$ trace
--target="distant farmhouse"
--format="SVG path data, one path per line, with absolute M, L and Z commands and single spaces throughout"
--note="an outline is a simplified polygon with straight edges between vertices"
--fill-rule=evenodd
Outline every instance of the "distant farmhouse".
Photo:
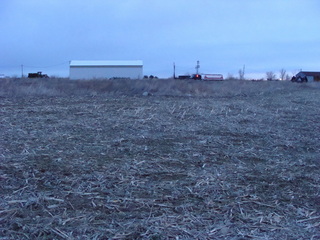
M 73 80 L 78 79 L 107 79 L 116 78 L 141 79 L 143 76 L 143 63 L 141 60 L 127 61 L 81 61 L 75 60 L 70 62 L 70 73 L 69 77 Z
M 305 71 L 301 71 L 292 78 L 292 81 L 297 82 L 305 82 L 316 81 L 320 81 L 320 72 L 313 72 Z

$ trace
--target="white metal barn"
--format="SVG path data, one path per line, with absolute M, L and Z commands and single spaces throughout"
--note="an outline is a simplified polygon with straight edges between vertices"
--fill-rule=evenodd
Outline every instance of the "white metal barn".
M 143 63 L 141 60 L 127 61 L 91 61 L 75 60 L 70 62 L 70 73 L 69 77 L 74 80 L 77 79 L 101 79 L 120 78 L 141 79 L 143 76 Z

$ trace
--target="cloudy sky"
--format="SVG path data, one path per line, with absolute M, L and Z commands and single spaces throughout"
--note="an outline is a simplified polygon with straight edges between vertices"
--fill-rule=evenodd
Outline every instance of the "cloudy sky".
M 225 75 L 231 74 L 236 77 L 245 64 L 246 77 L 265 77 L 265 71 L 271 71 L 278 73 L 283 68 L 291 75 L 301 70 L 320 71 L 320 0 L 314 0 L 123 0 L 119 1 L 107 0 L 0 0 L 0 74 L 21 76 L 23 64 L 23 73 L 42 71 L 51 75 L 69 77 L 69 60 L 144 60 L 144 74 L 148 75 L 152 74 L 161 77 L 169 77 L 173 75 L 173 65 L 175 61 L 177 74 L 195 73 L 196 60 L 200 61 L 200 73 L 221 73 Z

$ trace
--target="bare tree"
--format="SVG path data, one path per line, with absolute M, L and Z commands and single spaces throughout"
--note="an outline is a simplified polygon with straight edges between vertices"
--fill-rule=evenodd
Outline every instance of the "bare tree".
M 291 79 L 292 78 L 288 75 L 290 74 L 286 74 L 286 76 L 285 80 L 287 80 L 287 81 Z
M 266 74 L 267 80 L 271 80 L 269 81 L 274 80 L 276 79 L 276 75 L 271 71 L 270 71 L 266 72 Z
M 286 76 L 286 70 L 282 68 L 280 71 L 280 80 L 285 80 Z
M 240 68 L 238 72 L 239 74 L 239 78 L 240 80 L 244 80 L 245 72 L 245 64 L 241 70 Z
M 233 75 L 232 73 L 228 73 L 227 79 L 230 80 L 235 80 L 236 79 Z

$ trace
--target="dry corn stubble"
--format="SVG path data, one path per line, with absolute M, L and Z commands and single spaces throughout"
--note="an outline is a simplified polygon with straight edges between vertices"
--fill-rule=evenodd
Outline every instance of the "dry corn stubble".
M 0 238 L 6 239 L 238 239 L 319 239 L 320 198 L 319 193 L 319 112 L 319 89 L 317 84 L 293 84 L 289 82 L 200 82 L 167 80 L 129 81 L 72 81 L 56 79 L 47 82 L 40 80 L 18 80 L 1 82 L 0 114 L 1 118 L 0 171 L 1 188 L 0 213 Z M 146 90 L 151 96 L 141 96 Z

